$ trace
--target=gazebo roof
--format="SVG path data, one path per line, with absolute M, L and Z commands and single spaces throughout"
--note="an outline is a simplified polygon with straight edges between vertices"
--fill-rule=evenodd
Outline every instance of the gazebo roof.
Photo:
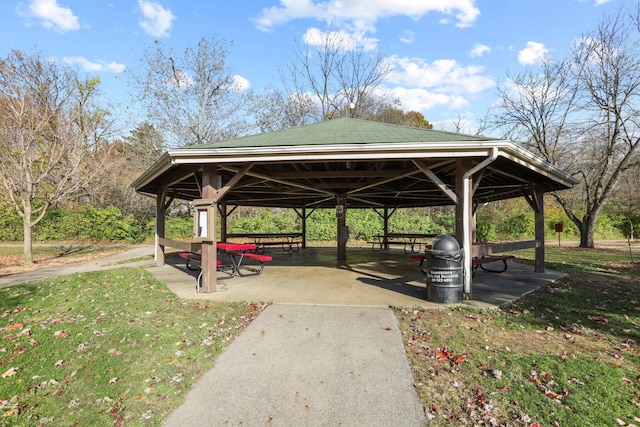
M 338 118 L 317 123 L 223 141 L 209 143 L 190 148 L 249 148 L 283 146 L 304 146 L 358 144 L 388 144 L 422 142 L 489 141 L 493 139 L 479 136 L 472 136 L 423 128 L 402 126 L 371 121 L 343 118 Z
M 467 171 L 492 155 L 496 156 L 494 161 L 474 174 L 475 202 L 486 202 L 531 194 L 531 186 L 537 186 L 546 192 L 569 188 L 577 182 L 568 175 L 510 141 L 346 118 L 341 118 L 304 126 L 168 151 L 132 184 L 139 193 L 156 196 L 162 188 L 167 187 L 169 197 L 190 200 L 201 198 L 201 174 L 203 169 L 215 165 L 224 185 L 241 171 L 242 177 L 224 197 L 224 202 L 231 205 L 278 207 L 334 207 L 337 195 L 346 195 L 348 207 L 396 207 L 441 206 L 453 203 L 449 191 L 455 188 L 457 164 L 465 161 Z

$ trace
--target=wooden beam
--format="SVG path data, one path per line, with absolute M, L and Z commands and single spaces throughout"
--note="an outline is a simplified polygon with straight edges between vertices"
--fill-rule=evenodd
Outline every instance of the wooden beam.
M 229 192 L 251 168 L 254 165 L 251 163 L 247 163 L 220 189 L 216 189 L 213 197 L 214 203 L 217 202 L 223 198 L 225 194 Z
M 386 183 L 394 181 L 410 176 L 414 175 L 419 171 L 417 169 L 398 175 L 377 181 L 361 187 L 355 190 L 348 192 L 349 195 L 355 193 L 374 187 L 376 187 Z
M 450 200 L 456 204 L 460 203 L 458 197 L 455 192 L 449 189 L 432 170 L 427 167 L 424 163 L 413 160 L 413 163 L 430 179 Z
M 382 203 L 374 202 L 362 197 L 357 197 L 352 195 L 352 196 L 348 197 L 353 200 L 358 201 L 362 203 L 367 204 L 373 207 L 382 207 L 384 206 Z
M 159 241 L 161 245 L 178 249 L 182 251 L 196 253 L 201 253 L 202 242 L 185 241 L 166 238 L 160 238 Z
M 304 189 L 312 191 L 316 193 L 320 193 L 329 195 L 335 198 L 335 194 L 331 192 L 319 189 L 314 188 L 313 186 L 301 184 L 296 182 L 283 179 L 276 178 L 271 176 L 259 173 L 253 172 L 247 172 L 247 175 L 258 178 L 270 181 L 279 183 L 285 185 Z M 234 172 L 238 172 L 240 169 L 224 166 L 225 170 L 228 170 Z
M 527 241 L 522 241 L 498 243 L 476 244 L 473 245 L 471 251 L 473 257 L 486 256 L 501 253 L 531 248 L 537 248 L 544 245 L 539 240 L 529 240 Z
M 309 171 L 287 172 L 277 172 L 270 175 L 275 178 L 288 179 L 307 179 L 340 178 L 374 178 L 398 176 L 406 171 L 403 170 L 357 170 L 335 171 L 328 170 L 324 171 Z

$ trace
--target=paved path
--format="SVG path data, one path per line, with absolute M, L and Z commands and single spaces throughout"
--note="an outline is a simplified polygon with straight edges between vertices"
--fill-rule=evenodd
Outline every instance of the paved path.
M 267 307 L 219 357 L 214 368 L 205 375 L 188 395 L 185 402 L 164 423 L 165 427 L 213 426 L 419 426 L 424 424 L 424 412 L 416 394 L 396 318 L 388 307 L 371 307 L 297 305 L 278 304 Z
M 107 257 L 88 262 L 75 264 L 70 264 L 40 268 L 30 271 L 6 275 L 0 278 L 0 287 L 12 284 L 72 274 L 116 268 L 126 266 L 150 266 L 154 265 L 153 259 L 139 260 L 141 257 L 153 256 L 153 246 L 147 245 L 137 245 L 126 251 Z M 126 262 L 132 260 L 134 262 Z

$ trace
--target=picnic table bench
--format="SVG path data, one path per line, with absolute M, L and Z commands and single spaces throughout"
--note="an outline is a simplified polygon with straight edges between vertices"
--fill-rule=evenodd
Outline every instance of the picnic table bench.
M 374 236 L 374 240 L 367 242 L 367 243 L 372 245 L 372 250 L 375 252 L 387 249 L 392 245 L 402 245 L 405 253 L 418 253 L 422 251 L 423 247 L 427 247 L 429 243 L 427 239 L 435 237 L 435 234 L 407 233 L 388 233 L 385 235 L 380 235 Z
M 507 261 L 516 258 L 512 255 L 498 255 L 496 256 L 490 256 L 474 257 L 472 260 L 472 274 L 475 275 L 475 269 L 480 268 L 484 271 L 488 272 L 501 273 L 507 271 Z M 426 275 L 427 273 L 423 266 L 424 262 L 426 259 L 426 255 L 421 255 L 417 254 L 412 256 L 409 258 L 420 261 L 419 268 L 422 273 Z M 500 262 L 501 260 L 503 263 L 503 267 L 498 270 L 487 269 L 484 265 L 489 263 Z
M 237 233 L 233 234 L 227 234 L 227 238 L 242 238 L 250 240 L 250 243 L 256 245 L 255 253 L 264 254 L 267 246 L 281 246 L 282 250 L 286 252 L 298 252 L 302 243 L 302 233 Z

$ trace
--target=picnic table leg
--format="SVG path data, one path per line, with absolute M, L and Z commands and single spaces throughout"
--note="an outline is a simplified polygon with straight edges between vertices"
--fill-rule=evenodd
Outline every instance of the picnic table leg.
M 236 262 L 235 255 L 228 253 L 229 257 L 230 258 L 234 268 L 234 277 L 236 274 L 241 277 L 240 269 L 245 252 L 241 252 L 238 260 Z
M 505 259 L 501 261 L 505 264 L 501 270 L 493 270 L 485 268 L 481 263 L 479 266 L 483 271 L 489 272 L 500 273 L 507 271 L 507 260 Z

